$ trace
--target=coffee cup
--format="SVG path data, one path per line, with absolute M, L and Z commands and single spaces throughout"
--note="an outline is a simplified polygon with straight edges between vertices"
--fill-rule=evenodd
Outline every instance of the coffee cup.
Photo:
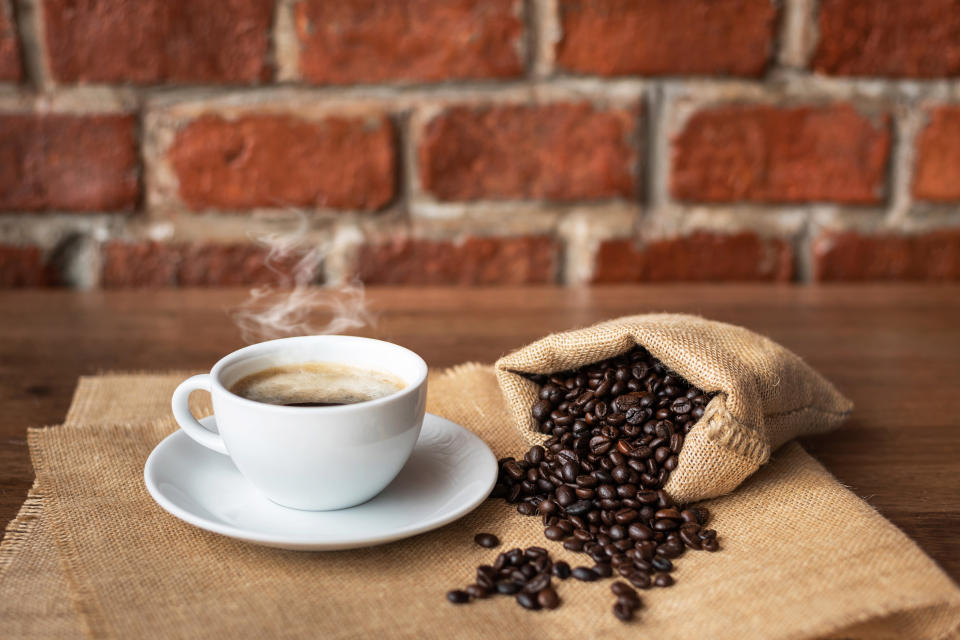
M 404 347 L 380 340 L 347 336 L 307 336 L 272 340 L 237 350 L 218 361 L 208 374 L 196 375 L 182 382 L 172 394 L 173 415 L 183 431 L 197 443 L 230 457 L 244 478 L 273 502 L 296 509 L 323 511 L 351 507 L 371 499 L 390 484 L 408 460 L 418 439 L 425 412 L 428 368 L 421 357 Z M 242 380 L 261 371 L 303 363 L 318 363 L 379 373 L 399 381 L 397 391 L 373 399 L 332 406 L 287 406 L 248 399 L 230 390 Z M 208 430 L 191 414 L 188 404 L 189 394 L 197 389 L 210 391 L 218 433 Z

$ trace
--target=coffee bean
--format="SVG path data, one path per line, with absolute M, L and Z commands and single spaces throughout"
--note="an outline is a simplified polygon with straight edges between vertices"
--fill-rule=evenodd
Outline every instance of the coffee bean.
M 573 516 L 580 516 L 590 510 L 593 506 L 592 502 L 588 500 L 580 500 L 566 507 L 567 514 Z
M 455 604 L 460 604 L 467 603 L 470 598 L 469 594 L 465 591 L 461 590 L 450 590 L 446 595 L 448 601 Z
M 565 540 L 563 543 L 563 547 L 568 550 L 576 552 L 579 552 L 583 550 L 583 542 L 579 540 L 574 539 L 570 540 Z
M 550 540 L 560 540 L 566 536 L 565 532 L 560 527 L 556 526 L 552 526 L 545 528 L 544 533 L 545 537 Z
M 609 563 L 599 562 L 593 567 L 593 571 L 600 577 L 610 577 L 612 574 L 612 567 Z
M 530 610 L 537 610 L 542 608 L 535 595 L 525 592 L 521 592 L 516 595 L 516 601 L 524 608 Z
M 632 607 L 626 606 L 622 603 L 618 602 L 613 605 L 613 613 L 616 618 L 624 622 L 627 622 L 633 619 L 634 615 L 634 610 Z
M 591 582 L 599 579 L 599 575 L 591 569 L 586 567 L 577 567 L 572 570 L 572 575 L 575 579 L 586 582 Z
M 568 485 L 562 485 L 556 490 L 555 497 L 557 503 L 561 506 L 565 507 L 571 504 L 576 500 L 574 492 Z
M 653 580 L 653 584 L 658 587 L 666 587 L 670 586 L 674 584 L 674 579 L 668 574 L 662 573 L 657 575 Z
M 701 541 L 695 530 L 684 528 L 680 529 L 680 538 L 686 545 L 693 549 L 703 549 Z
M 465 590 L 468 595 L 474 598 L 480 599 L 485 598 L 489 596 L 489 590 L 483 586 L 476 584 L 471 584 L 466 587 Z
M 553 575 L 557 577 L 562 580 L 565 580 L 570 577 L 571 573 L 571 569 L 568 563 L 564 561 L 559 561 L 554 563 L 553 570 Z
M 520 591 L 522 587 L 521 585 L 515 582 L 507 580 L 497 582 L 495 588 L 498 593 L 508 595 L 514 594 Z
M 542 608 L 550 610 L 557 608 L 559 604 L 559 598 L 555 590 L 548 586 L 537 594 L 537 600 Z
M 544 458 L 545 452 L 542 446 L 536 445 L 531 447 L 525 456 L 525 459 L 531 464 L 535 465 L 539 465 Z
M 652 566 L 656 569 L 660 571 L 668 572 L 673 570 L 673 566 L 672 562 L 668 559 L 664 557 L 660 556 L 655 556 L 651 562 Z
M 620 581 L 616 581 L 612 583 L 610 588 L 613 594 L 617 596 L 631 595 L 635 598 L 639 598 L 639 597 L 634 589 L 624 582 Z
M 552 408 L 550 401 L 545 399 L 541 399 L 535 403 L 532 408 L 532 414 L 534 418 L 539 421 L 542 421 L 548 418 Z
M 534 515 L 536 511 L 536 507 L 529 502 L 522 502 L 517 505 L 517 511 L 522 515 Z
M 524 473 L 518 464 L 513 460 L 509 460 L 502 468 L 505 473 L 511 478 L 515 480 L 519 480 L 523 477 Z
M 492 548 L 500 545 L 500 541 L 494 534 L 486 533 L 478 533 L 474 538 L 475 543 L 486 548 Z
M 638 570 L 627 578 L 633 586 L 642 589 L 646 589 L 650 588 L 652 584 L 652 580 L 649 574 L 643 571 Z

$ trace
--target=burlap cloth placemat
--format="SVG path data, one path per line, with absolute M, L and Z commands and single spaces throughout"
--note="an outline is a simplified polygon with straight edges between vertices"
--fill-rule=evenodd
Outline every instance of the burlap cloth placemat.
M 195 529 L 166 514 L 153 503 L 142 484 L 142 464 L 156 443 L 175 428 L 167 415 L 169 394 L 183 375 L 84 378 L 64 427 L 31 431 L 30 446 L 38 476 L 37 492 L 11 526 L 0 554 L 0 633 L 12 637 L 295 637 L 397 637 L 426 638 L 511 636 L 557 638 L 586 636 L 684 638 L 960 638 L 960 591 L 908 538 L 838 483 L 796 444 L 783 447 L 733 494 L 709 502 L 724 548 L 719 554 L 689 553 L 678 561 L 675 587 L 643 592 L 647 605 L 638 621 L 625 626 L 610 615 L 611 596 L 606 583 L 561 582 L 562 608 L 551 612 L 527 612 L 503 596 L 455 607 L 444 600 L 444 591 L 470 583 L 475 567 L 496 555 L 471 542 L 476 531 L 491 531 L 508 546 L 544 545 L 556 556 L 581 565 L 583 559 L 544 539 L 538 519 L 521 516 L 501 501 L 489 501 L 465 518 L 442 529 L 397 543 L 357 551 L 302 553 L 256 547 Z M 457 421 L 483 436 L 498 456 L 521 452 L 524 445 L 510 422 L 491 368 L 468 364 L 432 378 L 429 410 Z

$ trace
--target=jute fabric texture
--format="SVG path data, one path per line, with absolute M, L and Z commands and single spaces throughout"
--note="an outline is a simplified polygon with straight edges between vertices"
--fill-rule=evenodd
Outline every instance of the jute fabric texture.
M 729 493 L 770 458 L 773 450 L 799 435 L 820 432 L 836 427 L 850 412 L 853 404 L 798 356 L 770 339 L 741 327 L 681 314 L 650 314 L 618 318 L 581 329 L 549 335 L 498 360 L 494 366 L 511 415 L 525 441 L 531 443 L 544 441 L 530 412 L 538 397 L 539 386 L 521 373 L 548 374 L 574 369 L 622 354 L 639 345 L 696 387 L 716 394 L 695 427 L 686 437 L 677 469 L 672 472 L 665 488 L 678 501 L 691 502 Z
M 458 607 L 445 602 L 444 591 L 471 582 L 476 565 L 491 561 L 497 552 L 473 544 L 473 534 L 485 530 L 500 536 L 504 548 L 542 544 L 558 557 L 580 565 L 584 559 L 544 539 L 538 518 L 524 517 L 500 501 L 489 501 L 467 517 L 442 529 L 401 542 L 363 550 L 323 553 L 301 553 L 261 548 L 200 531 L 169 516 L 152 502 L 142 485 L 142 464 L 156 443 L 176 428 L 166 415 L 169 395 L 182 376 L 105 376 L 83 380 L 65 426 L 31 431 L 29 438 L 42 504 L 28 531 L 0 565 L 0 629 L 19 619 L 20 629 L 47 624 L 52 633 L 22 637 L 301 638 L 326 637 L 483 638 L 501 635 L 566 639 L 572 637 L 753 638 L 960 638 L 960 591 L 908 538 L 838 483 L 795 443 L 784 446 L 733 494 L 707 502 L 724 549 L 719 553 L 691 552 L 678 560 L 675 587 L 642 592 L 646 605 L 636 622 L 625 626 L 611 616 L 608 583 L 559 582 L 560 610 L 528 613 L 510 598 L 497 597 Z M 456 421 L 482 436 L 499 456 L 520 454 L 526 446 L 512 423 L 491 367 L 467 365 L 431 377 L 429 410 Z M 32 577 L 11 582 L 12 572 L 45 563 Z M 57 558 L 39 553 L 54 544 Z M 109 410 L 113 424 L 96 422 Z M 197 397 L 198 416 L 209 411 Z

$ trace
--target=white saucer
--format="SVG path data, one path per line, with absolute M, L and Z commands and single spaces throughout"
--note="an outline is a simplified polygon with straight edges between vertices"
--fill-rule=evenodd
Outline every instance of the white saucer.
M 184 521 L 203 529 L 256 544 L 296 550 L 329 550 L 365 547 L 397 540 L 440 527 L 472 511 L 490 494 L 497 477 L 496 459 L 486 444 L 471 432 L 450 421 L 427 413 L 413 454 L 398 476 L 384 491 L 368 502 L 348 509 L 323 512 L 300 511 L 279 506 L 262 495 L 243 478 L 229 458 L 197 444 L 182 431 L 177 431 L 158 444 L 146 461 L 144 476 L 148 491 L 162 508 Z M 213 416 L 200 421 L 210 430 L 216 430 Z

